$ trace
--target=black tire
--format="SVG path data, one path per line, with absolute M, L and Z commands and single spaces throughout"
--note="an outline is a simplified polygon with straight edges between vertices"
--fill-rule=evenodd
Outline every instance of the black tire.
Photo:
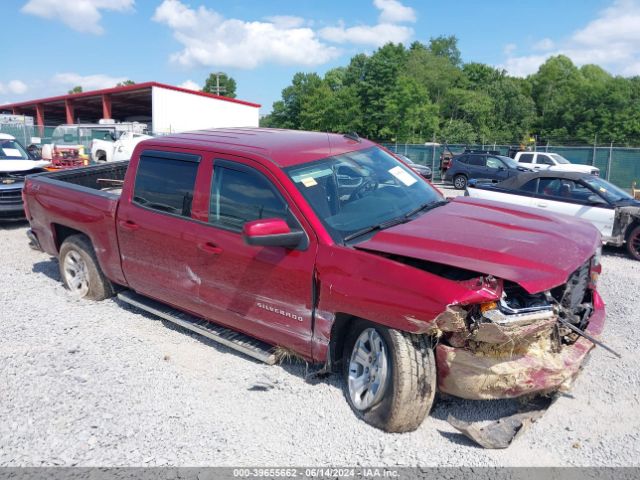
M 343 360 L 344 394 L 353 411 L 368 424 L 388 432 L 406 432 L 416 430 L 421 424 L 433 405 L 436 388 L 437 373 L 431 338 L 424 335 L 411 334 L 363 321 L 357 321 L 349 332 L 345 340 Z M 374 329 L 384 341 L 388 359 L 388 374 L 386 378 L 386 385 L 381 397 L 376 403 L 365 409 L 357 408 L 351 397 L 349 383 L 349 374 L 351 357 L 356 341 L 363 332 L 369 329 Z
M 635 259 L 640 261 L 640 225 L 636 225 L 630 232 L 627 237 L 626 244 L 627 251 L 631 257 Z
M 459 190 L 463 190 L 466 188 L 467 184 L 467 178 L 464 174 L 459 174 L 454 177 L 453 182 L 454 187 Z
M 100 267 L 90 240 L 84 234 L 76 234 L 66 238 L 62 244 L 59 254 L 59 264 L 60 274 L 63 282 L 73 295 L 79 298 L 83 298 L 98 301 L 114 296 L 114 286 L 105 276 Z M 79 282 L 87 285 L 81 287 L 74 282 L 75 275 L 72 275 L 71 265 L 83 265 L 82 269 L 86 282 Z

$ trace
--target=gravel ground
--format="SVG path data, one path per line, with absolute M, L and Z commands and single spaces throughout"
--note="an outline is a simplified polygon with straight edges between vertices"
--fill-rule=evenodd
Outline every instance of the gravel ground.
M 548 412 L 507 450 L 482 450 L 457 433 L 445 420 L 450 413 L 467 420 L 491 420 L 514 410 L 514 401 L 474 402 L 442 397 L 418 431 L 406 434 L 386 434 L 358 421 L 344 400 L 338 376 L 318 382 L 305 381 L 305 366 L 293 363 L 269 367 L 137 311 L 113 299 L 98 303 L 73 300 L 60 283 L 57 260 L 27 247 L 25 223 L 0 226 L 0 276 L 3 280 L 0 299 L 0 466 L 78 465 L 83 466 L 204 466 L 209 465 L 240 466 L 333 465 L 420 466 L 615 466 L 640 464 L 640 374 L 638 370 L 640 265 L 613 249 L 604 253 L 600 290 L 609 308 L 604 340 L 624 356 L 619 360 L 601 349 L 595 349 L 588 365 L 569 394 L 558 399 Z

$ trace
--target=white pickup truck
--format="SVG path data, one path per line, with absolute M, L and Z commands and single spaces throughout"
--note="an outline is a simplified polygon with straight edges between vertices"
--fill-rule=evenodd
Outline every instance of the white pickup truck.
M 517 152 L 514 158 L 515 161 L 530 169 L 537 170 L 548 170 L 566 172 L 571 172 L 586 173 L 599 176 L 600 170 L 596 167 L 590 165 L 574 164 L 562 156 L 556 153 L 546 152 L 533 152 L 524 151 Z
M 129 160 L 136 145 L 140 142 L 153 137 L 140 133 L 126 131 L 124 132 L 117 132 L 114 134 L 119 135 L 116 140 L 110 139 L 100 140 L 102 139 L 93 139 L 91 142 L 91 158 L 96 162 L 107 162 Z

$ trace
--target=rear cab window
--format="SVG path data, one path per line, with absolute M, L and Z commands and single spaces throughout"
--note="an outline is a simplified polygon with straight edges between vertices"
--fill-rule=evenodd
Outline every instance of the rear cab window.
M 529 163 L 529 164 L 533 163 L 534 155 L 530 153 L 526 153 L 528 154 L 521 154 L 518 161 L 520 162 L 518 163 Z
M 139 206 L 160 212 L 186 217 L 190 217 L 196 178 L 200 160 L 198 155 L 156 151 L 143 151 L 140 157 L 135 180 L 133 196 L 133 203 Z

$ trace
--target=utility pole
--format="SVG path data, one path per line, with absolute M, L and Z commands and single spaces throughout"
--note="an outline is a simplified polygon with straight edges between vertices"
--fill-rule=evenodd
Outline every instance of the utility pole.
M 216 87 L 215 94 L 219 96 L 226 91 L 226 87 L 220 87 L 220 76 L 222 75 L 226 75 L 222 72 L 217 72 L 214 74 L 216 77 Z

